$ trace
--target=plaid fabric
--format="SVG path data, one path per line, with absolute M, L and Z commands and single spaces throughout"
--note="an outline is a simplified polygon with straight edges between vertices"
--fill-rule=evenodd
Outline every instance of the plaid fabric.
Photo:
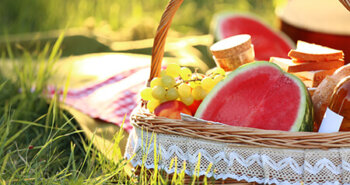
M 132 128 L 129 119 L 130 114 L 137 105 L 138 99 L 138 94 L 141 88 L 143 88 L 149 74 L 149 70 L 148 66 L 138 66 L 117 74 L 99 83 L 91 85 L 81 89 L 69 89 L 65 98 L 64 103 L 94 118 L 99 119 L 121 126 L 125 117 L 125 120 L 123 128 L 129 132 Z M 63 90 L 50 87 L 49 90 L 49 95 L 52 97 L 55 93 L 59 94 L 62 101 L 63 101 Z

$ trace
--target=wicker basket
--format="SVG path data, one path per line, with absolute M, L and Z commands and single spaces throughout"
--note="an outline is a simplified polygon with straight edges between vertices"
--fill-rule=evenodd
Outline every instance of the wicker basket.
M 146 112 L 140 105 L 130 118 L 136 131 L 130 136 L 125 156 L 128 158 L 140 151 L 136 148 L 153 133 L 157 133 L 157 144 L 165 150 L 170 151 L 172 143 L 180 148 L 185 157 L 196 153 L 190 146 L 196 145 L 197 149 L 201 149 L 200 151 L 208 150 L 210 154 L 205 158 L 201 158 L 201 163 L 207 164 L 216 161 L 215 167 L 221 169 L 224 175 L 206 174 L 199 174 L 215 178 L 217 184 L 239 182 L 274 184 L 350 184 L 350 132 L 326 133 L 291 132 L 264 130 L 249 128 L 237 127 L 191 119 L 183 120 L 174 120 L 155 116 Z M 170 1 L 163 15 L 155 37 L 152 53 L 151 70 L 148 85 L 152 79 L 160 74 L 165 42 L 172 19 L 183 0 L 170 0 Z M 143 161 L 147 168 L 152 168 L 152 160 L 150 161 Z M 167 157 L 179 157 L 180 153 L 173 153 Z M 133 166 L 140 165 L 140 161 L 134 159 Z M 165 169 L 170 158 L 163 160 Z M 188 168 L 187 175 L 191 176 L 191 168 Z M 174 172 L 169 169 L 168 173 Z M 147 134 L 140 134 L 141 131 Z M 218 157 L 219 152 L 222 158 Z M 154 154 L 150 154 L 151 159 Z
M 350 1 L 348 0 L 338 0 L 347 8 L 350 12 Z

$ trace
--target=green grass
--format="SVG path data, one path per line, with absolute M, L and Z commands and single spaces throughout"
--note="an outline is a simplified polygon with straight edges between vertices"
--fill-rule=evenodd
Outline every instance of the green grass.
M 94 147 L 91 140 L 86 139 L 73 116 L 60 107 L 60 103 L 57 97 L 50 99 L 43 96 L 49 80 L 55 73 L 53 66 L 62 53 L 60 47 L 63 38 L 62 34 L 55 43 L 48 43 L 43 48 L 29 51 L 17 44 L 16 52 L 8 45 L 5 51 L 1 51 L 1 67 L 12 65 L 0 73 L 0 184 L 148 184 L 183 184 L 184 176 L 184 169 L 175 169 L 179 173 L 171 177 L 159 170 L 149 171 L 143 166 L 139 167 L 140 175 L 127 171 L 128 161 L 122 159 L 122 149 L 119 144 L 124 136 L 122 131 L 115 134 L 113 152 L 120 160 L 112 161 Z M 94 26 L 105 31 L 112 30 L 118 32 L 118 38 L 125 38 L 134 40 L 153 37 L 155 29 L 168 0 L 128 0 L 94 0 L 90 1 L 82 0 L 59 0 L 55 1 L 37 0 L 1 0 L 0 5 L 0 35 L 22 33 L 87 26 Z M 215 12 L 227 10 L 253 13 L 261 17 L 271 25 L 276 25 L 274 11 L 274 7 L 286 0 L 185 0 L 175 17 L 172 28 L 182 34 L 205 34 L 210 32 L 210 21 Z M 154 153 L 155 160 L 159 158 L 159 154 Z M 193 184 L 197 182 L 198 178 L 192 178 Z M 176 166 L 177 161 L 173 160 L 172 165 Z M 21 57 L 16 53 L 19 49 Z M 204 179 L 205 183 L 211 181 Z M 5 74 L 6 71 L 12 75 Z
M 122 149 L 119 144 L 125 135 L 122 130 L 115 134 L 113 141 L 113 156 L 117 156 L 118 161 L 111 160 L 93 146 L 94 135 L 90 141 L 84 137 L 83 131 L 78 128 L 74 117 L 61 108 L 57 95 L 51 99 L 45 98 L 44 94 L 50 78 L 54 73 L 53 66 L 61 54 L 60 45 L 63 39 L 63 33 L 52 47 L 48 43 L 44 50 L 30 53 L 23 50 L 23 56 L 18 63 L 13 56 L 12 48 L 8 46 L 7 51 L 2 53 L 1 66 L 11 66 L 4 63 L 8 62 L 15 67 L 10 68 L 12 75 L 6 75 L 0 74 L 0 184 L 7 184 L 122 184 L 183 184 L 185 175 L 183 168 L 176 170 L 181 173 L 171 177 L 160 170 L 151 171 L 142 166 L 138 168 L 140 174 L 129 173 L 128 168 L 129 161 L 123 158 Z M 154 152 L 154 156 L 159 162 L 160 154 Z M 174 159 L 170 168 L 177 163 Z M 197 182 L 197 178 L 193 178 L 193 183 Z M 156 141 L 155 135 L 152 142 Z M 10 57 L 10 61 L 4 59 Z M 65 86 L 67 88 L 68 79 Z
M 53 72 L 53 65 L 59 56 L 60 50 L 59 48 L 63 38 L 62 34 L 52 48 L 47 47 L 36 56 L 30 54 L 24 51 L 23 57 L 19 63 L 14 62 L 14 58 L 12 58 L 12 50 L 9 46 L 6 53 L 13 64 L 13 73 L 12 78 L 7 78 L 1 74 L 0 79 L 0 167 L 0 178 L 2 183 L 11 184 L 68 184 L 82 182 L 102 182 L 105 175 L 113 172 L 104 173 L 108 168 L 111 169 L 113 163 L 109 163 L 103 164 L 104 160 L 98 158 L 102 155 L 92 148 L 91 142 L 87 142 L 71 116 L 59 107 L 59 102 L 56 96 L 50 101 L 42 95 Z

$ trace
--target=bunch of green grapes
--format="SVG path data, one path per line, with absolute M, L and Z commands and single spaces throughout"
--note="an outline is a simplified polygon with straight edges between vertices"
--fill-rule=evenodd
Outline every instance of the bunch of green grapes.
M 220 81 L 225 78 L 225 71 L 221 68 L 215 68 L 207 72 L 207 76 L 199 73 L 193 73 L 189 68 L 185 67 L 181 67 L 176 64 L 169 64 L 166 69 L 161 71 L 160 77 L 157 77 L 152 80 L 149 87 L 146 88 L 141 91 L 141 98 L 147 101 L 147 107 L 152 113 L 156 107 L 163 102 L 175 100 L 181 101 L 188 106 L 192 104 L 196 100 L 200 100 L 204 99 L 210 90 Z

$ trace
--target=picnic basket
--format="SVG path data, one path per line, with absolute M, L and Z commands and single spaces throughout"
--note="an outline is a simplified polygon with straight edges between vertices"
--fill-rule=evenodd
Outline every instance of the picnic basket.
M 141 104 L 133 112 L 130 119 L 134 129 L 129 137 L 125 153 L 125 157 L 131 160 L 133 166 L 143 165 L 149 169 L 155 168 L 154 150 L 160 153 L 161 158 L 157 162 L 157 167 L 171 174 L 184 168 L 184 162 L 186 162 L 185 171 L 188 179 L 195 174 L 212 178 L 214 184 L 234 183 L 285 184 L 350 184 L 350 132 L 328 133 L 294 132 L 277 131 L 238 127 L 205 121 L 188 117 L 181 120 L 174 120 L 156 116 L 147 112 Z M 155 77 L 159 75 L 163 56 L 166 37 L 173 17 L 184 0 L 170 0 L 161 20 L 155 36 L 152 54 L 151 69 L 148 84 Z M 172 159 L 177 159 L 177 165 L 170 168 Z M 201 166 L 196 166 L 199 160 Z M 207 171 L 210 164 L 212 169 Z

